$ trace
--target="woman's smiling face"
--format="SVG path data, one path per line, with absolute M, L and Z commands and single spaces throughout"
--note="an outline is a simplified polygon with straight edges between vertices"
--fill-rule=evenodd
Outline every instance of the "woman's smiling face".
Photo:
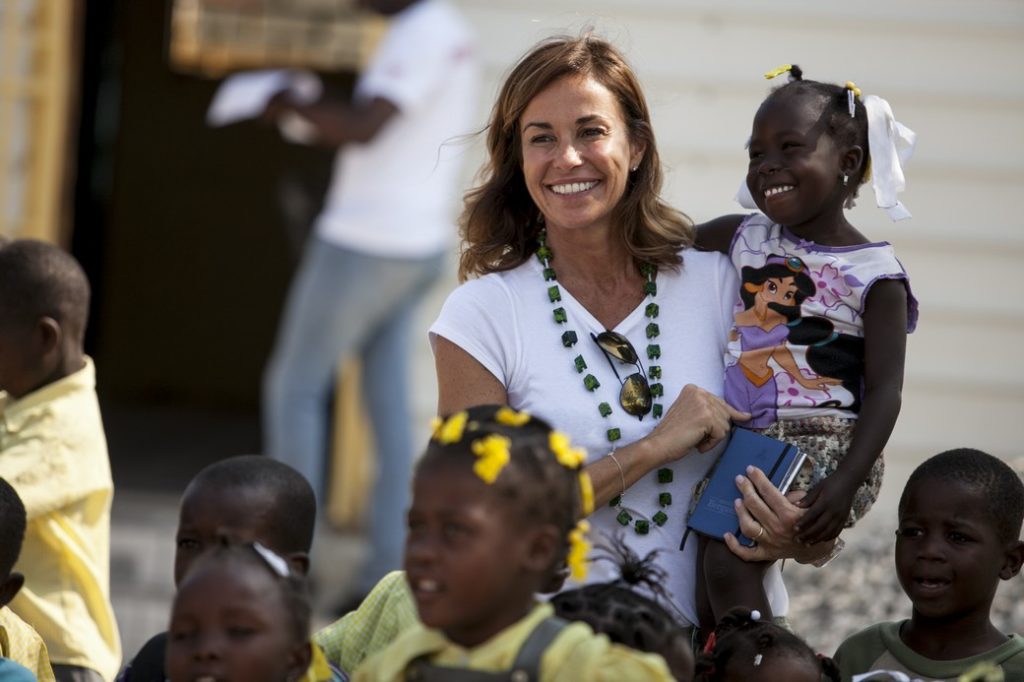
M 528 191 L 544 218 L 549 229 L 579 229 L 608 227 L 614 210 L 625 194 L 630 172 L 641 160 L 644 150 L 633 143 L 619 104 L 610 90 L 590 76 L 567 76 L 556 81 L 534 97 L 527 106 L 519 121 L 523 173 Z

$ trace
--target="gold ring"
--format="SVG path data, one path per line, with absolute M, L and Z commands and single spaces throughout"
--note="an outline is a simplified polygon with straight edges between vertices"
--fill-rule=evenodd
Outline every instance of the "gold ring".
M 757 541 L 765 532 L 765 529 L 763 525 L 759 527 L 761 528 L 760 529 L 758 534 L 751 539 Z

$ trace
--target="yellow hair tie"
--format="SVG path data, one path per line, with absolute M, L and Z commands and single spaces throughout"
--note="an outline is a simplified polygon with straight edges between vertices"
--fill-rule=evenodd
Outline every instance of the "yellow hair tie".
M 468 413 L 465 411 L 454 414 L 445 421 L 436 418 L 432 420 L 433 432 L 433 438 L 437 441 L 443 444 L 450 444 L 460 442 L 468 419 Z
M 594 512 L 594 492 L 592 482 L 590 476 L 584 471 L 580 471 L 579 476 L 579 485 L 581 501 L 581 509 L 583 516 L 588 516 Z
M 586 452 L 581 448 L 573 448 L 567 435 L 557 431 L 552 431 L 549 435 L 549 446 L 552 451 L 561 465 L 570 469 L 578 469 L 584 462 L 586 458 Z
M 479 458 L 474 464 L 474 471 L 486 484 L 493 484 L 510 459 L 510 452 L 511 440 L 503 436 L 492 434 L 475 441 L 471 445 L 472 452 Z
M 856 86 L 854 82 L 848 80 L 845 84 L 845 88 L 853 92 L 857 98 L 862 96 L 861 90 Z
M 585 537 L 591 528 L 587 521 L 581 520 L 569 534 L 569 549 L 566 560 L 573 580 L 581 581 L 585 579 L 588 572 L 587 557 L 592 547 L 590 542 Z
M 495 421 L 503 425 L 517 427 L 525 425 L 530 419 L 530 415 L 525 412 L 516 411 L 509 407 L 503 406 L 498 409 L 495 414 Z
M 765 79 L 771 80 L 779 76 L 792 70 L 792 64 L 785 64 L 764 74 Z

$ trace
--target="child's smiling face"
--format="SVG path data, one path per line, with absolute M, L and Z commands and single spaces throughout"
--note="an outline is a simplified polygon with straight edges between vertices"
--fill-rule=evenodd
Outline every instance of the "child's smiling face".
M 987 618 L 992 600 L 1000 579 L 1008 579 L 1016 573 L 1011 546 L 1017 544 L 1000 541 L 994 522 L 984 513 L 985 491 L 960 483 L 932 478 L 923 478 L 913 482 L 900 508 L 895 555 L 896 568 L 901 586 L 913 603 L 915 617 L 934 619 Z
M 747 185 L 758 208 L 774 221 L 791 229 L 804 238 L 812 239 L 834 227 L 835 220 L 841 218 L 846 192 L 841 179 L 844 169 L 843 154 L 827 130 L 827 113 L 823 113 L 821 102 L 816 97 L 798 95 L 770 99 L 763 104 L 755 116 L 748 150 L 749 158 Z
M 405 568 L 421 621 L 428 626 L 442 630 L 450 640 L 466 647 L 476 646 L 526 615 L 532 605 L 532 595 L 540 588 L 544 571 L 553 562 L 555 547 L 537 549 L 537 534 L 549 532 L 551 527 L 532 528 L 522 521 L 523 514 L 461 463 L 434 463 L 419 470 L 414 481 L 412 506 L 408 515 L 408 532 L 405 549 Z
M 200 566 L 186 577 L 175 598 L 168 632 L 166 671 L 171 682 L 280 682 L 287 679 L 298 679 L 309 665 L 309 640 L 297 641 L 281 588 L 273 584 L 274 577 L 268 571 L 255 566 L 235 563 L 212 563 Z

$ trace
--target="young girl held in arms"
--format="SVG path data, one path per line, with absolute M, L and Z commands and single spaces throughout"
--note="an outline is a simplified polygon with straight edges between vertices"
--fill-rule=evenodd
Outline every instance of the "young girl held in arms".
M 504 407 L 484 406 L 457 413 L 437 424 L 432 438 L 416 469 L 405 550 L 405 570 L 421 623 L 403 633 L 395 642 L 366 661 L 355 672 L 354 681 L 395 682 L 406 679 L 431 680 L 539 680 L 547 682 L 578 680 L 672 680 L 662 657 L 633 651 L 595 634 L 585 623 L 569 623 L 553 617 L 553 608 L 534 599 L 566 563 L 578 579 L 586 571 L 585 523 L 576 520 L 592 511 L 593 495 L 589 477 L 581 470 L 586 455 L 543 421 Z
M 725 216 L 698 227 L 698 246 L 727 253 L 742 277 L 727 359 L 725 398 L 734 407 L 754 416 L 740 425 L 797 445 L 814 461 L 807 493 L 799 503 L 806 511 L 796 526 L 799 541 L 810 545 L 830 541 L 865 514 L 877 496 L 883 472 L 882 452 L 900 411 L 906 336 L 916 326 L 917 304 L 910 291 L 907 275 L 888 242 L 873 242 L 848 221 L 844 209 L 852 207 L 859 184 L 872 181 L 878 203 L 895 220 L 910 216 L 895 197 L 904 186 L 902 168 L 914 143 L 914 134 L 894 120 L 887 101 L 871 96 L 863 98 L 853 82 L 841 86 L 802 79 L 800 67 L 788 65 L 766 75 L 769 79 L 788 71 L 791 81 L 773 91 L 758 109 L 753 122 L 746 179 L 738 197 L 742 206 L 761 209 L 761 214 Z M 757 609 L 767 618 L 771 612 L 760 581 L 766 563 L 743 562 L 721 543 L 701 538 L 703 586 L 697 586 L 702 628 L 711 625 L 735 604 Z M 730 538 L 742 556 L 760 558 L 754 550 L 741 548 Z

